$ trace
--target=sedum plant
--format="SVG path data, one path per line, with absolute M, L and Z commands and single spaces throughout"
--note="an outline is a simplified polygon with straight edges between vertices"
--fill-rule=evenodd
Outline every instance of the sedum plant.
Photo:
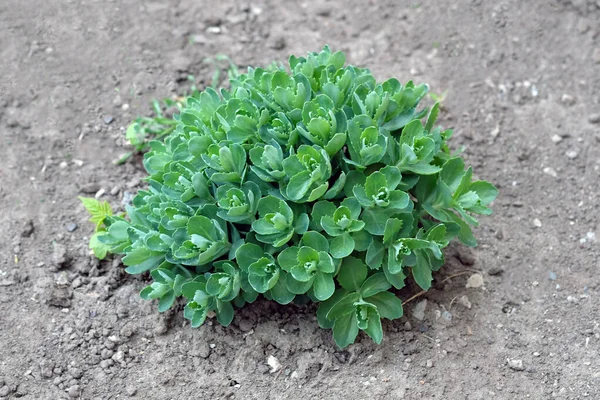
M 432 274 L 444 264 L 443 250 L 454 237 L 470 247 L 477 244 L 470 227 L 479 224 L 473 214 L 491 214 L 488 206 L 498 194 L 495 187 L 484 181 L 473 181 L 471 168 L 466 168 L 462 159 L 451 155 L 446 144 L 453 132 L 434 125 L 440 107 L 418 110 L 418 104 L 427 92 L 427 86 L 390 79 L 379 84 L 367 69 L 345 65 L 345 55 L 325 47 L 321 52 L 289 58 L 289 72 L 282 67 L 248 69 L 247 73 L 230 79 L 230 90 L 209 88 L 186 101 L 179 115 L 175 115 L 176 126 L 163 142 L 151 141 L 144 159 L 149 189 L 139 191 L 125 217 L 107 215 L 95 238 L 112 253 L 121 254 L 128 273 L 137 274 L 149 271 L 153 282 L 140 293 L 144 299 L 157 299 L 160 312 L 167 310 L 182 296 L 185 300 L 184 315 L 194 327 L 201 326 L 211 311 L 223 326 L 231 323 L 235 309 L 255 301 L 259 295 L 282 304 L 311 300 L 319 303 L 317 315 L 320 327 L 333 329 L 334 340 L 341 348 L 353 343 L 361 329 L 377 343 L 382 341 L 381 319 L 393 320 L 403 316 L 402 303 L 396 293 L 410 276 L 424 291 L 431 287 Z

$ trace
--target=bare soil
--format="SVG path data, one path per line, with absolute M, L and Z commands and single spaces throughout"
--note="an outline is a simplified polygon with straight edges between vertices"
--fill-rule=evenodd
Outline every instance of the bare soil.
M 600 283 L 599 274 L 600 80 L 600 2 L 591 0 L 406 2 L 402 1 L 208 1 L 2 0 L 0 8 L 0 398 L 49 399 L 189 399 L 600 399 Z M 148 277 L 125 275 L 118 259 L 99 262 L 90 256 L 86 243 L 93 229 L 77 196 L 99 194 L 116 208 L 145 184 L 139 158 L 121 166 L 111 164 L 125 149 L 122 130 L 135 116 L 149 113 L 149 100 L 185 92 L 192 74 L 201 88 L 210 82 L 214 68 L 202 60 L 226 53 L 240 66 L 260 65 L 321 49 L 324 43 L 347 52 L 350 63 L 370 67 L 379 78 L 395 77 L 430 83 L 433 94 L 445 94 L 442 124 L 456 128 L 452 146 L 460 149 L 479 177 L 495 182 L 501 191 L 492 216 L 483 218 L 476 250 L 452 246 L 434 289 L 406 305 L 404 319 L 385 324 L 385 340 L 379 347 L 362 334 L 357 343 L 340 352 L 328 331 L 319 330 L 312 307 L 282 306 L 261 301 L 240 310 L 228 329 L 212 323 L 192 331 L 178 309 L 163 315 L 137 295 Z M 468 277 L 478 271 L 484 276 L 484 287 L 465 288 Z M 266 360 L 273 355 L 282 368 L 272 374 Z M 427 299 L 423 320 L 414 310 Z M 407 300 L 417 289 L 409 287 L 401 295 Z

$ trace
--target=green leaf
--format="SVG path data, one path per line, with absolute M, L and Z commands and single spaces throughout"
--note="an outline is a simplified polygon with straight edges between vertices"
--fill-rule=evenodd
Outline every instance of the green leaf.
M 306 213 L 302 213 L 298 218 L 295 223 L 294 232 L 301 235 L 308 231 L 309 223 L 309 218 L 307 214 Z
M 401 318 L 403 314 L 403 310 L 402 301 L 393 294 L 389 292 L 385 291 L 372 296 L 364 298 L 364 301 L 374 305 L 377 309 L 381 317 L 391 320 Z
M 388 290 L 391 286 L 386 277 L 384 273 L 380 272 L 371 276 L 364 281 L 361 287 L 360 292 L 363 298 L 372 296 L 380 292 Z
M 383 266 L 383 270 L 386 276 L 387 280 L 391 283 L 394 288 L 399 289 L 403 288 L 405 285 L 405 281 L 406 277 L 401 268 L 400 271 L 396 273 L 391 273 L 389 269 L 388 263 L 384 263 Z
M 349 291 L 358 291 L 367 276 L 367 267 L 360 259 L 353 257 L 346 257 L 343 261 L 337 276 L 337 280 L 343 288 Z
M 315 275 L 313 286 L 314 296 L 320 301 L 324 301 L 331 297 L 335 290 L 335 284 L 332 275 L 320 272 Z
M 427 120 L 425 127 L 425 131 L 430 132 L 434 125 L 438 115 L 439 111 L 439 102 L 436 102 L 433 107 L 432 107 Z
M 94 254 L 98 259 L 103 260 L 106 256 L 109 251 L 110 251 L 111 247 L 102 242 L 98 240 L 99 237 L 108 235 L 106 231 L 100 231 L 94 233 L 90 238 L 89 244 L 89 248 L 93 251 Z
M 315 231 L 307 231 L 302 237 L 300 244 L 303 246 L 307 246 L 312 248 L 317 251 L 322 251 L 329 252 L 329 243 L 325 237 L 321 234 Z
M 366 262 L 368 266 L 372 269 L 379 269 L 383 261 L 386 249 L 382 243 L 378 240 L 373 240 L 367 251 L 366 256 Z
M 348 256 L 353 252 L 355 245 L 354 240 L 350 234 L 346 232 L 336 237 L 331 241 L 330 246 L 330 251 L 332 256 L 336 258 L 343 258 Z
M 164 254 L 151 251 L 143 247 L 132 250 L 122 260 L 124 265 L 129 266 L 124 270 L 128 273 L 133 274 L 138 274 L 157 267 L 165 258 Z
M 164 312 L 171 308 L 174 303 L 176 298 L 175 293 L 173 290 L 169 290 L 164 296 L 160 298 L 158 306 L 158 311 L 160 312 Z
M 291 178 L 287 186 L 286 191 L 286 195 L 290 200 L 295 201 L 300 200 L 308 191 L 312 183 L 310 177 L 310 173 L 307 171 L 302 171 Z
M 340 348 L 344 348 L 353 343 L 354 343 L 359 330 L 355 310 L 352 313 L 341 316 L 335 320 L 333 327 L 333 336 L 336 343 Z
M 416 283 L 424 290 L 428 290 L 431 286 L 432 276 L 432 271 L 428 261 L 424 256 L 418 254 L 416 260 L 417 260 L 416 265 L 412 267 L 412 273 Z
M 332 202 L 322 200 L 315 203 L 312 210 L 311 216 L 311 220 L 310 225 L 313 230 L 318 231 L 322 231 L 321 221 L 322 217 L 327 216 L 332 217 L 336 210 L 336 207 Z
M 286 287 L 289 292 L 296 294 L 304 294 L 310 289 L 313 284 L 313 279 L 303 282 L 299 281 L 295 279 L 289 273 L 286 278 Z
M 255 244 L 251 243 L 246 243 L 238 248 L 235 254 L 235 257 L 240 268 L 247 271 L 249 266 L 264 256 L 264 251 L 261 247 Z
M 91 217 L 89 221 L 96 224 L 96 230 L 103 223 L 105 218 L 113 215 L 113 213 L 110 204 L 106 201 L 102 202 L 94 198 L 88 198 L 79 196 L 79 198 L 82 203 L 86 209 L 89 213 Z
M 369 247 L 373 241 L 373 237 L 370 233 L 365 230 L 360 230 L 351 234 L 355 242 L 355 251 L 360 251 L 358 252 L 366 251 Z
M 317 313 L 317 317 L 319 326 L 324 329 L 329 329 L 333 327 L 334 320 L 327 319 L 327 315 L 333 306 L 339 302 L 348 293 L 342 289 L 337 289 L 330 298 L 324 301 L 319 303 L 319 307 Z
M 274 287 L 269 291 L 274 300 L 283 305 L 288 304 L 295 298 L 295 293 L 289 290 L 287 284 L 290 280 L 290 276 L 283 272 Z
M 388 210 L 379 208 L 368 208 L 363 211 L 361 215 L 361 219 L 365 222 L 365 230 L 373 235 L 379 235 L 379 236 L 384 234 L 386 224 L 389 217 L 390 212 Z
M 234 315 L 234 310 L 232 304 L 229 302 L 224 302 L 217 299 L 217 307 L 216 312 L 217 320 L 221 325 L 225 326 L 229 326 L 233 319 Z
M 365 331 L 371 338 L 376 344 L 380 344 L 383 338 L 383 334 L 381 322 L 379 313 L 375 310 L 370 310 L 368 316 L 368 323 L 367 327 Z

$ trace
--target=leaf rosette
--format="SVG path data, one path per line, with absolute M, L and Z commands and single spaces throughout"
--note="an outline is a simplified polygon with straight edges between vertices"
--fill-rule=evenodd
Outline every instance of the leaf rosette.
M 333 338 L 341 348 L 355 342 L 361 330 L 378 344 L 384 339 L 381 319 L 397 319 L 403 315 L 400 291 L 411 278 L 424 290 L 430 289 L 434 273 L 444 265 L 444 248 L 455 238 L 469 246 L 477 245 L 471 227 L 479 225 L 476 215 L 489 215 L 498 190 L 488 182 L 473 179 L 473 170 L 449 151 L 448 141 L 453 132 L 435 125 L 440 106 L 418 108 L 429 87 L 391 78 L 379 84 L 368 69 L 345 65 L 345 55 L 325 47 L 323 51 L 289 59 L 289 71 L 279 64 L 268 68 L 249 68 L 247 73 L 231 76 L 229 89 L 207 89 L 181 101 L 181 112 L 168 124 L 172 128 L 163 141 L 148 141 L 143 163 L 148 173 L 148 188 L 139 191 L 125 210 L 127 215 L 113 215 L 109 205 L 93 199 L 82 199 L 96 227 L 89 246 L 100 259 L 109 253 L 120 254 L 129 274 L 150 273 L 152 282 L 140 293 L 145 300 L 156 300 L 161 313 L 174 306 L 179 298 L 185 299 L 184 316 L 194 328 L 201 325 L 214 314 L 220 324 L 229 325 L 236 309 L 262 296 L 279 304 L 317 302 L 319 326 L 333 330 Z M 142 128 L 133 124 L 127 135 L 134 137 Z

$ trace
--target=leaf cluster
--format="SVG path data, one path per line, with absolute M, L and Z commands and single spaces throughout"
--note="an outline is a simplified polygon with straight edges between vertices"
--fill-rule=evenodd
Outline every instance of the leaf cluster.
M 498 192 L 489 182 L 473 180 L 471 167 L 466 169 L 462 158 L 451 156 L 446 143 L 453 132 L 434 125 L 440 106 L 418 110 L 418 104 L 427 92 L 427 86 L 390 79 L 379 84 L 367 69 L 345 65 L 345 55 L 325 47 L 321 52 L 289 58 L 289 72 L 280 66 L 269 69 L 249 68 L 247 73 L 230 79 L 230 90 L 209 88 L 186 101 L 181 113 L 175 116 L 176 126 L 163 142 L 151 140 L 143 161 L 148 174 L 148 190 L 141 190 L 127 209 L 127 219 L 113 216 L 105 217 L 106 233 L 99 238 L 113 253 L 122 254 L 127 273 L 138 274 L 149 270 L 154 282 L 142 291 L 142 298 L 159 300 L 159 311 L 168 310 L 180 296 L 186 299 L 184 314 L 194 327 L 201 325 L 212 310 L 221 324 L 228 325 L 233 319 L 234 308 L 254 301 L 260 295 L 282 304 L 309 299 L 320 304 L 317 318 L 321 327 L 333 329 L 335 342 L 342 348 L 353 342 L 361 329 L 379 344 L 382 339 L 381 319 L 395 319 L 402 316 L 402 303 L 392 290 L 402 288 L 410 275 L 425 291 L 431 286 L 432 274 L 444 264 L 443 248 L 455 237 L 471 247 L 477 244 L 470 228 L 478 224 L 474 214 L 490 214 L 489 206 Z

